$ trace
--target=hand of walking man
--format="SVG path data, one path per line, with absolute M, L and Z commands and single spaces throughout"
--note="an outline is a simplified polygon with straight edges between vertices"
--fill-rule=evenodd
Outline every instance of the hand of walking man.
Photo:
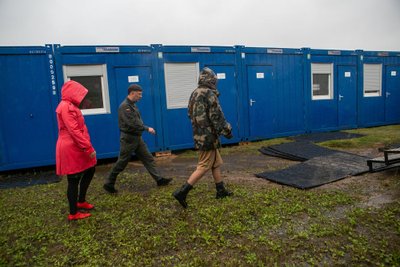
M 150 127 L 148 128 L 148 132 L 154 135 L 156 134 L 156 130 L 155 132 L 154 128 Z

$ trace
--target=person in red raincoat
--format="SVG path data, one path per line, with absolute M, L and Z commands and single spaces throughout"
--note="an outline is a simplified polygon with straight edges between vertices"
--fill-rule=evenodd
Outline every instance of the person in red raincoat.
M 86 201 L 86 195 L 87 191 L 95 172 L 95 166 L 97 162 L 96 157 L 96 153 L 91 143 L 89 134 L 81 111 L 78 107 L 88 92 L 84 86 L 77 82 L 71 80 L 64 84 L 61 93 L 63 98 L 56 109 L 59 133 L 56 148 L 56 175 L 67 175 L 68 184 L 67 195 L 69 204 L 70 212 L 68 216 L 68 220 L 76 220 L 85 218 L 90 216 L 90 213 L 77 212 L 81 209 L 89 210 L 95 207 Z

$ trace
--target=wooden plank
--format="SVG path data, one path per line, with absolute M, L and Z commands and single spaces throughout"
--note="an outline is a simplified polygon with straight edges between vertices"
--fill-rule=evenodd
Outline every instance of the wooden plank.
M 398 162 L 400 162 L 400 155 L 396 154 L 390 155 L 385 153 L 384 156 L 385 164 L 388 165 Z
M 392 169 L 392 168 L 396 168 L 400 167 L 400 163 L 398 163 L 396 164 L 386 165 L 382 167 L 375 168 L 371 168 L 370 171 L 371 172 L 376 172 Z
M 372 159 L 368 159 L 367 162 L 370 162 L 383 163 L 385 162 L 385 158 L 383 156 L 381 157 L 377 157 Z
M 379 157 L 367 160 L 367 164 L 370 172 L 374 171 L 373 164 L 376 163 L 384 164 L 387 166 L 400 162 L 400 155 L 390 155 L 390 156 L 385 154 L 385 156 L 383 157 Z
M 393 161 L 397 161 L 400 160 L 400 155 L 388 155 L 388 159 L 386 160 L 384 156 L 378 157 L 371 159 L 366 160 L 368 161 L 380 163 L 384 163 Z
M 400 152 L 400 148 L 392 148 L 394 149 L 390 149 L 384 150 L 384 158 L 386 163 L 390 161 L 390 156 L 388 155 L 393 154 L 399 154 Z
M 396 148 L 384 150 L 384 152 L 393 153 L 400 153 L 400 147 L 398 148 Z
M 169 150 L 167 151 L 163 151 L 155 152 L 155 157 L 164 157 L 171 156 L 171 151 Z
M 239 142 L 238 145 L 241 146 L 248 145 L 252 142 Z

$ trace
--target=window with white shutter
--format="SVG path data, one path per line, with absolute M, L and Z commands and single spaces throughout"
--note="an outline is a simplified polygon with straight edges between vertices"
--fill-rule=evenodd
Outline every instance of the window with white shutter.
M 167 108 L 170 109 L 187 108 L 189 98 L 193 90 L 197 88 L 199 72 L 199 62 L 193 63 L 164 63 L 164 69 L 165 77 Z
M 382 64 L 364 64 L 364 71 L 363 75 L 364 77 L 363 81 L 364 87 L 363 93 L 364 91 L 364 97 L 378 97 L 382 95 Z

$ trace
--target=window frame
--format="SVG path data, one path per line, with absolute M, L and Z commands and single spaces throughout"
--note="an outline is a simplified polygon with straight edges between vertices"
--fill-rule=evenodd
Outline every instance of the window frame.
M 382 71 L 383 67 L 382 63 L 364 63 L 363 66 L 363 97 L 381 97 L 382 95 Z M 374 80 L 373 82 L 374 77 L 376 79 L 377 78 L 378 89 L 366 93 L 366 89 L 368 89 L 368 87 L 373 87 L 374 85 Z M 378 69 L 373 69 L 372 66 L 377 67 L 379 67 L 379 71 Z M 370 76 L 373 74 L 377 75 L 375 77 Z M 370 82 L 367 87 L 366 84 L 367 82 Z M 366 73 L 366 69 L 368 69 L 367 74 Z M 368 67 L 372 67 L 369 70 Z
M 164 62 L 164 69 L 165 89 L 167 109 L 174 109 L 187 108 L 188 102 L 191 94 L 198 84 L 199 70 L 200 62 Z
M 107 74 L 107 64 L 81 64 L 79 65 L 63 65 L 63 69 L 64 81 L 68 81 L 71 80 L 71 77 L 88 77 L 93 76 L 100 77 L 102 97 L 103 104 L 103 108 L 85 109 L 81 109 L 83 115 L 92 115 L 109 114 L 111 113 L 110 104 L 109 90 Z
M 312 100 L 332 100 L 334 95 L 334 81 L 333 76 L 334 78 L 333 67 L 333 63 L 311 63 L 311 96 Z M 314 83 L 314 74 L 327 74 L 328 76 L 328 94 L 326 95 L 314 95 L 314 89 L 313 91 Z

